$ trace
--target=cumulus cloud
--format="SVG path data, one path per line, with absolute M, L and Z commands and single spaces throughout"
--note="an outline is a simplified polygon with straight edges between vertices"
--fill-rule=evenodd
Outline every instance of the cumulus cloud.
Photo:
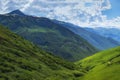
M 63 21 L 70 22 L 77 25 L 84 27 L 91 27 L 89 26 L 95 27 L 99 26 L 99 27 L 103 26 L 104 27 L 110 26 L 119 27 L 120 23 L 120 17 L 109 20 L 107 19 L 107 15 L 103 15 L 102 12 L 103 11 L 110 9 L 111 9 L 111 5 L 109 0 L 2 0 L 0 1 L 1 9 L 0 7 L 1 12 L 0 13 L 4 13 L 15 9 L 19 9 L 26 13 L 27 14 L 38 16 L 47 17 L 53 19 L 55 19 Z
M 30 6 L 34 0 L 29 0 L 28 3 L 26 3 L 22 9 L 21 10 L 21 11 L 25 11 L 26 9 L 30 7 Z
M 34 0 L 0 0 L 0 12 L 1 14 L 9 12 L 13 10 L 18 9 L 24 10 L 27 9 L 32 2 Z
M 7 11 L 8 7 L 9 0 L 4 0 L 0 1 L 0 3 L 1 7 L 0 5 L 0 11 L 1 13 L 5 13 Z

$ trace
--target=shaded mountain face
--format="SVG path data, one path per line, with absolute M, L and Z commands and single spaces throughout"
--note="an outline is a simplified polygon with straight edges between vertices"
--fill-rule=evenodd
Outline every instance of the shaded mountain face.
M 76 78 L 75 74 L 76 75 L 79 71 L 79 76 L 80 74 L 84 73 L 78 70 L 76 71 L 75 65 L 73 63 L 65 61 L 48 53 L 37 47 L 31 43 L 25 40 L 17 35 L 13 33 L 1 26 L 0 27 L 0 80 L 57 80 L 72 80 Z
M 120 76 L 120 47 L 118 47 L 116 48 L 104 51 L 97 53 L 94 55 L 86 58 L 76 63 L 76 64 L 80 66 L 87 71 L 87 74 L 79 79 L 82 80 L 119 80 L 120 78 L 119 74 Z
M 107 28 L 99 27 L 97 28 L 84 28 L 87 30 L 95 33 L 103 36 L 109 38 L 111 38 L 119 42 L 120 42 L 120 34 L 119 36 L 120 32 L 120 29 L 116 28 Z
M 14 15 L 14 16 L 10 14 L 11 15 L 0 15 L 0 22 L 1 24 L 6 26 L 11 30 L 20 35 L 26 39 L 32 42 L 37 45 L 41 46 L 42 48 L 43 49 L 49 52 L 51 52 L 55 55 L 59 56 L 67 60 L 73 61 L 81 59 L 94 53 L 97 51 L 96 48 L 95 48 L 89 44 L 86 40 L 75 34 L 73 32 L 66 28 L 61 25 L 55 23 L 51 20 L 50 19 L 41 17 L 25 16 Z
M 103 50 L 115 47 L 120 45 L 120 43 L 112 38 L 113 37 L 109 37 L 109 38 L 103 35 L 97 34 L 96 35 L 95 31 L 98 32 L 96 30 L 92 31 L 93 30 L 90 31 L 75 25 L 68 23 L 57 21 L 55 20 L 53 21 L 62 25 L 70 30 L 76 34 L 80 35 L 80 36 L 86 40 L 91 44 L 100 50 Z M 107 31 L 108 30 L 105 31 L 106 33 L 109 32 L 109 30 Z M 100 30 L 99 33 L 102 33 Z

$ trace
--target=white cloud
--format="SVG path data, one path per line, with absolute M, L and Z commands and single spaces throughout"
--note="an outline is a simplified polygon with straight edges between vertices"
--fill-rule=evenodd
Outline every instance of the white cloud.
M 1 14 L 6 12 L 8 8 L 8 6 L 7 6 L 9 2 L 9 0 L 4 0 L 0 1 L 0 6 L 1 4 L 0 8 Z
M 29 6 L 32 2 L 34 0 L 0 0 L 0 12 L 1 14 L 9 12 L 16 9 L 22 9 L 20 10 L 25 9 L 28 7 L 29 7 Z
M 30 6 L 34 0 L 28 0 L 30 1 L 26 4 L 24 6 L 21 10 L 21 11 L 25 11 L 26 9 L 30 7 Z
M 109 28 L 113 27 L 120 28 L 120 17 L 116 17 L 118 18 L 114 18 L 110 20 L 105 19 L 103 22 L 99 22 L 97 23 L 93 22 L 92 21 L 91 26 L 94 26 L 94 27 L 99 26 L 97 27 L 102 27 L 100 26 L 104 27 L 104 26 Z M 95 25 L 97 26 L 95 26 L 93 25 L 95 24 Z
M 2 0 L 0 1 L 2 8 L 0 8 L 1 12 L 2 13 L 6 12 L 10 10 L 16 9 L 18 8 L 22 10 L 24 12 L 28 14 L 33 15 L 47 17 L 53 19 L 57 19 L 63 21 L 70 22 L 84 27 L 88 27 L 90 26 L 94 27 L 101 26 L 105 27 L 110 26 L 119 27 L 120 23 L 120 17 L 109 20 L 107 19 L 107 15 L 103 15 L 102 12 L 102 11 L 107 10 L 111 8 L 111 5 L 109 0 Z M 14 4 L 12 8 L 12 9 L 10 4 Z M 7 3 L 2 3 L 3 1 Z

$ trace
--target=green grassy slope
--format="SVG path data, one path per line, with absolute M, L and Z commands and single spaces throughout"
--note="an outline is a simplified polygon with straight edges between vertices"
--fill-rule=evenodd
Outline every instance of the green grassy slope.
M 37 47 L 31 43 L 27 41 L 15 34 L 6 29 L 1 26 L 0 27 L 0 80 L 119 80 L 120 78 L 120 47 L 119 47 L 101 52 L 98 53 L 92 56 L 86 58 L 74 64 L 70 62 L 65 61 L 46 52 Z
M 113 49 L 112 49 L 101 52 L 98 53 L 94 55 L 84 59 L 76 63 L 76 64 L 80 66 L 84 69 L 86 70 L 86 74 L 85 76 L 80 78 L 82 80 L 120 80 L 120 47 L 118 47 Z
M 0 15 L 0 22 L 1 24 L 6 26 L 10 29 L 26 39 L 32 42 L 37 45 L 38 45 L 45 50 L 52 53 L 57 56 L 61 57 L 67 60 L 74 61 L 81 59 L 85 57 L 93 54 L 97 52 L 96 48 L 95 48 L 85 40 L 79 36 L 73 33 L 73 32 L 66 28 L 61 25 L 55 23 L 51 20 L 47 18 L 39 17 L 28 16 L 14 15 L 10 14 L 12 15 Z
M 40 49 L 31 43 L 27 41 L 13 33 L 12 33 L 8 30 L 0 26 L 0 80 L 75 80 L 75 77 L 83 75 L 82 74 L 82 73 L 78 71 L 74 70 L 76 69 L 73 63 L 68 62 L 54 56 Z

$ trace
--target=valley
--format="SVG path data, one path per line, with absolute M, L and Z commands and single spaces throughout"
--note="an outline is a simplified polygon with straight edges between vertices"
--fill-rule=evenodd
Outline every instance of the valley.
M 19 10 L 16 10 L 9 13 L 0 15 L 0 80 L 119 80 L 120 78 L 120 49 L 119 36 L 116 35 L 120 32 L 116 30 L 116 33 L 110 32 L 113 30 L 109 30 L 108 34 L 104 34 L 108 32 L 106 30 L 101 33 L 100 35 L 100 32 L 105 29 L 100 30 L 94 30 L 91 28 L 83 28 L 79 26 L 74 25 L 70 23 L 65 22 L 51 19 L 44 17 L 37 17 L 25 14 Z M 117 34 L 115 35 L 119 38 L 114 38 L 116 37 L 109 34 L 110 33 Z
M 0 26 L 0 80 L 34 80 L 32 79 L 39 80 L 62 80 L 93 80 L 91 79 L 97 80 L 107 80 L 105 79 L 114 80 L 119 80 L 120 76 L 119 78 L 120 70 L 119 71 L 120 64 L 120 47 L 115 48 L 103 51 L 95 54 L 82 60 L 78 61 L 73 63 L 73 62 L 66 61 L 53 55 L 50 53 L 44 51 L 35 45 L 12 32 L 2 26 Z

